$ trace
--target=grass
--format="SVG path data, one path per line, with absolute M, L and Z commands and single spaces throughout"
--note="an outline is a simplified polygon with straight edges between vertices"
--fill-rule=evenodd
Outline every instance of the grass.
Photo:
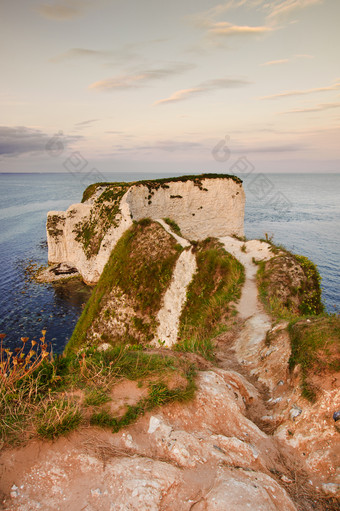
M 70 399 L 60 398 L 54 399 L 43 400 L 36 415 L 36 430 L 39 436 L 49 439 L 53 439 L 70 432 L 78 427 L 82 421 L 82 415 L 79 406 Z
M 317 390 L 314 386 L 312 381 L 314 375 L 322 375 L 340 371 L 340 315 L 325 315 L 315 318 L 294 320 L 289 325 L 288 329 L 291 341 L 291 356 L 289 362 L 289 366 L 291 370 L 298 364 L 301 366 L 301 383 L 302 395 L 307 399 L 311 401 L 315 401 L 317 396 Z
M 169 183 L 174 182 L 182 182 L 191 181 L 201 190 L 206 191 L 203 185 L 203 180 L 216 178 L 223 179 L 231 179 L 240 185 L 242 182 L 239 178 L 233 175 L 221 174 L 202 174 L 200 175 L 183 176 L 172 178 L 168 178 L 153 180 L 148 180 L 133 182 L 119 182 L 113 183 L 107 182 L 91 184 L 84 192 L 82 202 L 89 200 L 96 192 L 99 188 L 103 188 L 102 192 L 94 200 L 89 217 L 76 225 L 74 231 L 76 241 L 82 244 L 85 255 L 89 259 L 98 253 L 105 235 L 112 226 L 118 226 L 120 221 L 120 203 L 122 198 L 131 186 L 145 186 L 148 190 L 148 203 L 151 204 L 153 194 L 160 188 L 169 188 Z M 58 227 L 60 219 L 58 216 L 52 216 L 48 218 L 47 228 L 51 236 L 58 237 L 62 232 Z M 175 229 L 179 229 L 175 223 Z M 181 196 L 170 196 L 173 198 Z M 178 234 L 177 230 L 173 231 Z
M 177 223 L 173 220 L 167 217 L 163 219 L 170 227 L 173 232 L 179 236 L 181 236 L 181 232 L 180 228 Z
M 286 319 L 290 320 L 305 315 L 319 315 L 325 310 L 321 300 L 321 288 L 320 286 L 321 278 L 315 264 L 310 261 L 307 257 L 293 254 L 282 248 L 276 250 L 277 255 L 268 261 L 257 261 L 259 268 L 257 274 L 257 278 L 260 297 L 265 306 L 266 310 L 278 319 Z
M 195 389 L 195 367 L 185 359 L 160 353 L 146 352 L 137 347 L 116 346 L 102 353 L 93 347 L 82 351 L 77 354 L 62 355 L 46 359 L 31 373 L 15 381 L 11 386 L 7 386 L 0 380 L 0 436 L 6 445 L 16 445 L 27 442 L 32 436 L 53 439 L 70 432 L 82 425 L 110 426 L 114 432 L 135 421 L 138 416 L 155 407 L 174 401 L 182 401 L 193 397 Z M 129 406 L 123 416 L 114 416 L 110 411 L 109 403 L 116 384 L 125 379 L 136 382 L 138 386 L 146 388 L 148 392 L 133 406 Z M 181 383 L 174 388 L 171 384 L 172 378 L 178 381 L 179 376 Z
M 130 328 L 131 334 L 127 331 L 117 339 L 110 330 L 105 331 L 103 340 L 110 342 L 137 343 L 136 335 L 149 343 L 152 337 L 152 330 L 155 326 L 154 318 L 160 306 L 161 298 L 171 279 L 173 269 L 182 249 L 176 242 L 159 224 L 148 219 L 144 219 L 132 226 L 120 239 L 112 252 L 99 281 L 85 307 L 66 348 L 66 354 L 76 350 L 86 343 L 89 331 L 103 310 L 106 320 L 111 311 L 104 305 L 113 288 L 126 296 L 134 305 L 135 311 L 137 316 Z M 141 319 L 145 316 L 148 321 Z
M 141 399 L 136 405 L 132 405 L 127 406 L 127 410 L 122 417 L 114 417 L 111 413 L 106 410 L 102 410 L 98 412 L 93 413 L 90 420 L 91 425 L 93 425 L 112 428 L 112 432 L 118 432 L 121 428 L 129 425 L 137 420 L 139 416 L 152 409 L 169 403 L 175 401 L 184 402 L 193 398 L 195 390 L 194 375 L 194 371 L 192 370 L 187 374 L 188 381 L 187 385 L 184 389 L 180 387 L 173 389 L 169 389 L 167 385 L 162 381 L 156 382 L 152 382 L 149 386 L 149 392 L 148 397 Z
M 234 313 L 228 304 L 240 297 L 242 285 L 244 281 L 244 268 L 231 254 L 227 253 L 219 242 L 213 239 L 208 239 L 195 245 L 198 269 L 189 285 L 187 293 L 187 300 L 181 315 L 179 333 L 180 340 L 175 348 L 184 351 L 198 352 L 208 359 L 213 359 L 213 346 L 211 340 L 218 334 L 227 329 L 227 324 Z
M 78 223 L 75 227 L 74 232 L 76 235 L 75 239 L 83 245 L 83 249 L 85 254 L 88 259 L 98 253 L 103 239 L 110 227 L 119 225 L 120 217 L 118 216 L 120 212 L 120 202 L 123 196 L 129 187 L 128 183 L 116 183 L 114 187 L 107 187 L 94 202 L 89 216 L 87 220 Z M 84 192 L 85 201 L 90 198 L 96 190 L 96 185 L 91 185 Z
M 164 178 L 153 180 L 146 180 L 131 182 L 102 182 L 89 185 L 83 193 L 82 202 L 84 202 L 92 197 L 98 188 L 103 187 L 108 187 L 112 190 L 118 186 L 129 187 L 133 185 L 144 185 L 148 187 L 149 191 L 162 187 L 167 187 L 168 183 L 175 182 L 182 182 L 193 181 L 196 186 L 202 187 L 202 179 L 213 179 L 217 178 L 222 179 L 231 179 L 240 184 L 243 183 L 241 179 L 234 175 L 210 173 L 208 174 L 182 176 L 170 178 Z

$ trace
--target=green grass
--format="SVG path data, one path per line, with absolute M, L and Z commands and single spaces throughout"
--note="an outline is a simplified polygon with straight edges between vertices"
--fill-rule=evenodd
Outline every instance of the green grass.
M 240 184 L 243 183 L 241 179 L 234 175 L 210 173 L 205 173 L 198 175 L 189 175 L 170 178 L 164 178 L 153 180 L 146 180 L 131 182 L 102 182 L 89 185 L 83 193 L 82 202 L 84 202 L 92 197 L 98 188 L 105 186 L 112 190 L 118 186 L 129 187 L 133 185 L 144 185 L 148 187 L 149 191 L 161 187 L 165 187 L 172 182 L 182 182 L 193 181 L 198 186 L 202 186 L 202 179 L 213 179 L 217 178 L 222 179 L 231 179 Z
M 315 401 L 317 396 L 317 389 L 315 389 L 311 381 L 313 376 L 340 371 L 340 319 L 339 315 L 325 315 L 315 318 L 294 320 L 289 325 L 288 329 L 291 341 L 291 354 L 289 362 L 289 366 L 291 370 L 298 364 L 301 366 L 301 383 L 302 395 L 310 401 Z
M 45 402 L 42 403 L 37 414 L 36 425 L 36 429 L 39 436 L 49 439 L 53 439 L 66 434 L 78 428 L 82 421 L 82 415 L 78 405 L 74 402 L 70 400 L 59 398 L 61 399 L 57 399 Z
M 173 232 L 179 236 L 181 236 L 181 232 L 180 228 L 177 223 L 173 220 L 169 218 L 165 218 L 162 220 L 168 224 Z
M 91 388 L 93 389 L 89 389 L 85 397 L 85 404 L 88 406 L 100 406 L 105 403 L 111 400 L 110 399 L 110 398 L 104 390 L 96 388 Z
M 213 346 L 211 340 L 218 334 L 227 329 L 227 324 L 232 316 L 232 310 L 229 306 L 230 302 L 239 298 L 241 293 L 241 288 L 244 281 L 244 268 L 231 254 L 227 253 L 218 241 L 210 239 L 195 244 L 198 269 L 189 285 L 187 293 L 187 300 L 181 315 L 179 333 L 180 340 L 175 349 L 197 352 L 209 359 L 213 359 Z
M 119 223 L 119 217 L 117 216 L 120 212 L 120 203 L 123 196 L 129 187 L 127 183 L 116 183 L 114 187 L 107 187 L 98 198 L 94 201 L 89 218 L 78 223 L 73 231 L 76 235 L 75 239 L 83 245 L 84 252 L 87 258 L 90 258 L 98 253 L 103 239 L 109 228 L 113 226 L 117 227 Z M 91 185 L 84 191 L 85 200 L 91 197 L 96 190 L 96 185 Z
M 143 413 L 155 407 L 174 401 L 181 401 L 192 398 L 195 390 L 195 368 L 187 360 L 171 355 L 144 351 L 138 347 L 116 346 L 103 353 L 92 347 L 75 354 L 59 356 L 46 360 L 32 373 L 8 386 L 0 382 L 0 436 L 6 445 L 17 445 L 37 436 L 53 439 L 77 429 L 79 426 L 93 424 L 110 427 L 115 431 L 133 422 Z M 146 395 L 133 406 L 128 407 L 123 417 L 115 417 L 110 411 L 107 404 L 110 400 L 116 384 L 124 380 L 135 381 L 138 386 L 148 389 Z M 180 378 L 183 384 L 175 388 L 170 384 L 173 377 Z
M 315 264 L 310 261 L 307 257 L 293 254 L 282 248 L 276 250 L 282 252 L 268 261 L 257 261 L 258 266 L 257 279 L 260 297 L 267 311 L 273 315 L 276 319 L 286 319 L 290 320 L 305 315 L 319 315 L 325 310 L 321 300 L 321 278 Z M 301 277 L 296 277 L 296 269 L 300 269 Z
M 88 331 L 100 313 L 105 299 L 109 294 L 113 287 L 118 288 L 135 303 L 135 310 L 142 315 L 146 314 L 154 318 L 160 306 L 161 298 L 171 279 L 173 269 L 182 249 L 171 236 L 167 234 L 159 224 L 148 219 L 144 219 L 132 226 L 120 239 L 112 252 L 99 281 L 92 293 L 78 322 L 66 349 L 66 354 L 76 350 L 86 342 Z M 150 340 L 152 324 L 135 319 L 136 328 L 143 332 L 146 339 Z M 125 341 L 122 337 L 118 342 L 130 342 L 128 335 Z M 108 339 L 110 339 L 110 332 L 106 332 Z

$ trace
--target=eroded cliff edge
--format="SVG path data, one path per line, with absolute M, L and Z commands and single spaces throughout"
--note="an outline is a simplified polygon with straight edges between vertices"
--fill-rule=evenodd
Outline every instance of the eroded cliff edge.
M 209 236 L 243 235 L 245 196 L 241 180 L 235 176 L 207 174 L 132 183 L 100 183 L 89 187 L 84 193 L 83 202 L 70 206 L 66 212 L 54 211 L 49 212 L 47 221 L 48 257 L 49 263 L 67 263 L 78 270 L 86 283 L 93 284 L 97 282 L 114 247 L 124 232 L 136 221 L 147 217 L 153 219 L 171 218 L 177 223 L 184 237 L 190 240 L 202 240 Z
M 312 262 L 263 241 L 239 239 L 227 235 L 188 242 L 175 222 L 145 219 L 132 222 L 116 243 L 63 357 L 55 361 L 43 376 L 44 394 L 39 414 L 34 408 L 24 435 L 32 434 L 35 440 L 22 449 L 3 451 L 1 461 L 3 502 L 9 511 L 53 510 L 65 507 L 103 511 L 107 509 L 209 511 L 253 509 L 267 511 L 295 510 L 318 511 L 338 509 L 340 488 L 339 433 L 332 416 L 339 402 L 339 318 L 322 315 L 318 274 Z M 91 251 L 100 250 L 102 231 L 94 228 L 100 215 L 95 207 L 95 216 L 88 217 L 78 228 Z M 105 191 L 102 184 L 87 189 L 85 200 L 95 202 Z M 55 442 L 51 443 L 35 439 L 38 431 Z M 123 196 L 126 192 L 115 184 L 114 193 Z M 56 437 L 77 428 L 67 439 Z M 267 308 L 259 301 L 258 284 Z M 62 410 L 68 413 L 65 426 Z M 193 186 L 204 186 L 201 179 Z M 210 236 L 215 234 L 212 221 Z

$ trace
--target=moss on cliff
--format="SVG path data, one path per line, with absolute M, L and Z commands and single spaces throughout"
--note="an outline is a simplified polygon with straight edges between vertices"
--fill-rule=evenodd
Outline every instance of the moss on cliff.
M 198 175 L 190 175 L 168 178 L 164 178 L 153 180 L 144 180 L 132 182 L 102 182 L 89 185 L 83 193 L 82 202 L 89 200 L 94 195 L 98 188 L 106 187 L 110 190 L 114 190 L 114 188 L 123 186 L 127 188 L 133 185 L 142 185 L 147 186 L 149 192 L 161 188 L 168 188 L 168 184 L 174 182 L 182 182 L 193 181 L 195 186 L 197 186 L 203 190 L 202 179 L 233 179 L 237 184 L 242 184 L 242 180 L 234 175 L 211 173 L 205 173 Z
M 104 182 L 92 184 L 84 191 L 82 202 L 87 201 L 92 198 L 92 207 L 88 217 L 77 224 L 73 232 L 76 234 L 76 241 L 82 244 L 85 255 L 89 259 L 98 254 L 104 237 L 108 230 L 112 227 L 117 227 L 121 221 L 120 203 L 123 196 L 131 186 L 143 186 L 147 188 L 147 196 L 148 204 L 152 204 L 152 198 L 155 192 L 161 188 L 165 189 L 169 188 L 170 183 L 192 181 L 201 191 L 207 191 L 203 184 L 204 179 L 231 179 L 241 185 L 242 181 L 237 177 L 233 175 L 221 174 L 203 174 L 201 175 L 183 176 L 171 178 L 166 178 L 154 180 L 145 180 L 133 182 L 118 182 L 114 183 Z M 183 198 L 178 195 L 172 195 L 171 198 Z
M 57 238 L 63 234 L 63 229 L 59 229 L 64 227 L 65 223 L 65 218 L 61 217 L 58 215 L 50 215 L 52 216 L 48 216 L 47 221 L 46 227 L 49 235 L 50 236 L 57 239 Z
M 322 313 L 324 309 L 321 299 L 321 289 L 320 284 L 321 278 L 315 264 L 310 261 L 307 257 L 293 254 L 280 248 L 280 253 L 268 261 L 263 261 L 259 262 L 259 268 L 257 276 L 260 294 L 262 301 L 269 312 L 278 318 L 287 318 L 289 319 L 303 315 L 317 315 Z M 274 246 L 274 252 L 277 251 Z
M 321 316 L 307 320 L 303 319 L 299 319 L 291 322 L 288 329 L 290 335 L 292 352 L 289 362 L 289 366 L 291 370 L 298 364 L 301 368 L 301 383 L 302 395 L 311 401 L 315 401 L 319 390 L 319 385 L 326 376 L 340 371 L 340 316 L 335 314 L 327 316 Z
M 84 221 L 78 223 L 73 231 L 76 235 L 76 240 L 83 245 L 83 249 L 88 259 L 97 254 L 100 248 L 103 239 L 110 226 L 118 227 L 120 220 L 120 203 L 121 199 L 129 187 L 126 183 L 117 184 L 113 187 L 107 187 L 94 202 L 89 217 Z
M 114 249 L 97 285 L 78 322 L 71 338 L 66 348 L 67 352 L 74 351 L 88 341 L 95 343 L 106 341 L 112 343 L 146 343 L 152 340 L 156 325 L 155 317 L 159 309 L 162 296 L 169 284 L 174 266 L 182 250 L 171 235 L 166 232 L 159 224 L 148 219 L 144 219 L 134 225 L 122 236 Z
M 187 351 L 196 351 L 208 358 L 212 358 L 213 352 L 212 339 L 221 332 L 227 329 L 227 325 L 233 315 L 233 310 L 229 303 L 240 297 L 242 285 L 244 281 L 244 269 L 240 262 L 230 254 L 225 251 L 221 243 L 214 239 L 209 238 L 202 242 L 195 242 L 196 250 L 197 270 L 188 288 L 187 295 L 187 300 L 182 312 L 180 320 L 179 339 L 177 349 Z

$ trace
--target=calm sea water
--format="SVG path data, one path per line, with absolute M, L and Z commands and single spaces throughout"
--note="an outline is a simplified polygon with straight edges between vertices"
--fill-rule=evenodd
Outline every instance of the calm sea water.
M 39 337 L 42 329 L 47 329 L 47 337 L 56 353 L 62 351 L 92 290 L 79 282 L 70 282 L 66 284 L 36 284 L 25 277 L 25 269 L 30 261 L 40 264 L 47 264 L 47 252 L 45 226 L 47 211 L 52 210 L 64 210 L 72 203 L 79 202 L 86 184 L 69 174 L 0 174 L 0 333 L 6 333 L 7 345 L 15 347 L 22 336 Z M 254 176 L 244 180 L 247 199 L 246 207 L 245 228 L 247 238 L 262 238 L 266 234 L 274 236 L 272 240 L 297 253 L 306 255 L 317 264 L 322 277 L 323 297 L 328 311 L 339 310 L 340 274 L 340 236 L 339 221 L 340 203 L 338 199 L 340 184 L 340 175 L 290 174 L 266 175 L 267 182 L 260 186 L 254 186 Z M 124 174 L 106 175 L 109 181 L 129 181 L 161 177 L 150 173 Z M 278 193 L 291 203 L 289 210 L 275 208 L 271 202 Z

